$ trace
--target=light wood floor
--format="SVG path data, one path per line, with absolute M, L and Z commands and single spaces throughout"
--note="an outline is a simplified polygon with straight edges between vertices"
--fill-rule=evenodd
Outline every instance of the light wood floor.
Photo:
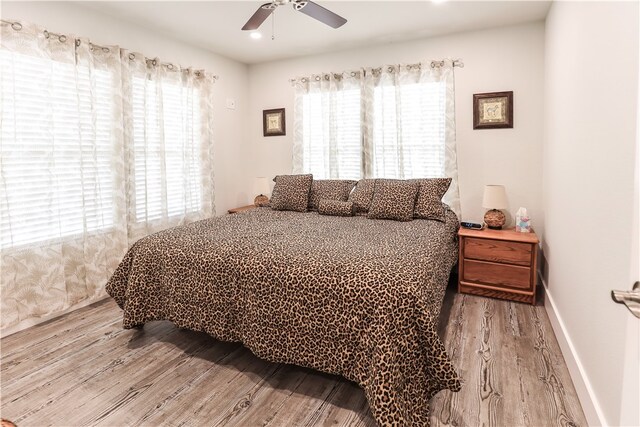
M 104 426 L 374 426 L 363 392 L 358 386 L 341 378 L 294 366 L 268 363 L 257 358 L 240 345 L 220 342 L 204 334 L 177 329 L 169 322 L 152 322 L 141 330 L 122 330 L 120 310 L 110 299 L 79 310 L 1 340 L 1 416 L 17 423 L 19 427 L 54 425 L 59 426 L 97 425 Z M 454 363 L 464 380 L 462 392 L 440 392 L 432 402 L 432 426 L 587 426 L 557 343 L 543 307 L 456 294 L 448 291 L 441 321 L 441 332 Z

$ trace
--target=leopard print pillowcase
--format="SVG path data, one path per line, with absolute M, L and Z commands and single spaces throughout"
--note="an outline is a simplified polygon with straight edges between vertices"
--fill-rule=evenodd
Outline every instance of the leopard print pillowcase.
M 362 215 L 368 213 L 374 193 L 376 183 L 376 179 L 360 179 L 357 183 L 355 188 L 348 197 L 348 201 L 353 202 L 354 208 L 354 213 Z
M 313 177 L 310 173 L 303 175 L 279 175 L 274 178 L 275 182 L 270 203 L 271 208 L 277 210 L 288 210 L 292 211 L 305 212 L 307 209 L 309 198 L 310 189 L 312 184 Z
M 319 207 L 319 203 L 322 199 L 342 201 L 346 202 L 352 189 L 356 184 L 357 181 L 351 180 L 313 180 L 310 192 L 308 210 L 317 210 Z
M 411 180 L 419 185 L 418 194 L 414 210 L 414 218 L 437 220 L 443 222 L 445 221 L 445 209 L 441 201 L 442 198 L 447 191 L 451 182 L 451 178 L 433 178 L 431 179 L 419 179 Z
M 344 201 L 325 199 L 320 199 L 318 206 L 318 213 L 323 215 L 346 216 L 353 216 L 353 202 L 348 201 Z
M 367 218 L 374 219 L 389 219 L 401 221 L 410 221 L 413 219 L 415 203 L 419 185 L 415 182 L 402 180 L 386 179 L 378 179 L 376 183 L 375 190 Z

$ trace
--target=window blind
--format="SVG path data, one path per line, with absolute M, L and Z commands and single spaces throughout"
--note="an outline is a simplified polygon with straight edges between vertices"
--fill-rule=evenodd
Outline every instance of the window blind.
M 308 173 L 312 173 L 316 179 L 357 179 L 361 176 L 362 170 L 361 91 L 357 89 L 348 89 L 330 93 L 313 92 L 303 95 L 302 109 L 303 119 L 303 168 Z M 337 173 L 331 176 L 329 170 L 329 162 L 332 162 Z
M 373 176 L 380 178 L 398 178 L 403 179 L 437 177 L 444 176 L 445 152 L 445 84 L 440 82 L 377 86 L 374 90 L 372 115 L 373 131 Z
M 5 192 L 5 197 L 0 198 L 0 247 L 10 247 L 93 231 L 109 229 L 113 224 L 113 183 L 111 175 L 112 141 L 112 77 L 109 72 L 96 70 L 90 72 L 88 68 L 1 50 L 0 55 L 1 78 L 0 145 L 1 191 Z
M 302 108 L 295 121 L 302 124 L 302 170 L 306 173 L 312 173 L 316 179 L 334 178 L 358 179 L 363 177 L 365 169 L 370 170 L 373 177 L 407 179 L 445 176 L 446 130 L 446 82 L 413 82 L 401 83 L 393 80 L 389 82 L 381 82 L 372 87 L 367 99 L 360 89 L 332 90 L 321 90 L 302 94 Z M 366 126 L 368 125 L 366 145 L 371 148 L 365 153 L 363 136 Z
M 137 222 L 151 221 L 201 210 L 202 198 L 200 147 L 200 135 L 201 123 L 199 107 L 199 97 L 197 91 L 183 91 L 179 85 L 166 82 L 156 83 L 137 77 L 133 79 L 132 89 L 135 199 L 135 218 Z

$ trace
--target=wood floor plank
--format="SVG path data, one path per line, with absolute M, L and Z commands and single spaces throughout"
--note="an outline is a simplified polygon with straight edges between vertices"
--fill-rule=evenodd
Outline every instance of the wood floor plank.
M 340 377 L 290 365 L 273 364 L 260 359 L 239 344 L 219 342 L 205 334 L 179 330 L 167 322 L 151 322 L 142 330 L 121 330 L 121 312 L 112 301 L 105 301 L 0 340 L 1 352 L 0 391 L 2 415 L 23 426 L 187 426 L 216 425 L 228 427 L 375 426 L 362 390 L 355 384 Z M 459 393 L 442 391 L 431 400 L 432 426 L 554 425 L 583 426 L 586 422 L 558 345 L 543 307 L 451 293 L 446 294 L 448 309 L 444 314 L 439 332 L 462 379 L 463 388 Z
M 533 329 L 536 333 L 535 350 L 537 371 L 545 389 L 545 406 L 548 412 L 546 418 L 552 422 L 548 425 L 561 426 L 576 425 L 576 412 L 582 412 L 575 399 L 567 396 L 565 383 L 568 376 L 563 371 L 564 364 L 559 361 L 558 347 L 555 337 L 551 337 L 549 325 L 542 320 L 542 311 L 532 307 L 530 310 Z
M 282 408 L 286 401 L 304 381 L 308 374 L 305 370 L 289 365 L 281 365 L 283 369 L 279 369 L 271 378 L 268 384 L 261 383 L 255 388 L 251 390 L 236 403 L 233 411 L 229 411 L 227 416 L 220 421 L 216 426 L 220 427 L 230 425 L 265 426 L 272 420 Z
M 3 362 L 2 371 L 6 368 L 6 364 L 27 354 L 36 356 L 51 350 L 51 346 L 58 344 L 66 345 L 76 338 L 87 336 L 87 331 L 98 329 L 104 326 L 104 322 L 111 323 L 119 320 L 104 316 L 114 308 L 104 303 L 98 303 L 93 312 L 91 306 L 82 308 L 82 313 L 73 312 L 66 315 L 64 328 L 53 319 L 2 339 L 2 358 Z M 62 336 L 66 337 L 64 341 L 59 341 Z M 94 319 L 99 319 L 95 323 Z
M 454 366 L 460 366 L 460 361 L 462 360 L 465 347 L 465 335 L 464 331 L 467 315 L 467 301 L 466 296 L 462 295 L 457 304 L 453 305 L 449 317 L 449 321 L 444 334 L 444 340 L 446 344 L 447 351 L 450 356 Z M 464 391 L 456 393 L 446 390 L 439 393 L 432 399 L 431 416 L 433 427 L 448 426 L 463 426 L 462 411 L 458 408 L 460 407 L 459 398 Z
M 12 346 L 16 345 L 21 350 L 25 350 L 22 346 L 25 341 L 29 341 L 32 344 L 36 344 L 42 340 L 50 339 L 53 333 L 59 333 L 64 330 L 68 330 L 87 323 L 88 317 L 96 317 L 102 319 L 113 318 L 104 315 L 113 311 L 113 306 L 111 301 L 105 299 L 62 315 L 25 329 L 7 336 L 2 335 L 1 340 L 3 351 L 10 352 Z M 60 319 L 64 319 L 65 327 L 61 328 Z
M 184 346 L 181 353 L 168 351 L 164 348 L 159 349 L 163 357 L 156 358 L 153 363 L 139 366 L 134 375 L 121 376 L 118 371 L 128 369 L 122 365 L 115 368 L 109 375 L 92 379 L 96 384 L 86 383 L 85 388 L 95 390 L 95 397 L 91 402 L 80 401 L 72 408 L 74 425 L 97 425 L 102 421 L 108 419 L 110 415 L 117 411 L 128 412 L 130 403 L 136 401 L 148 401 L 156 396 L 151 395 L 154 384 L 168 377 L 175 379 L 176 370 L 180 370 L 184 365 L 196 360 L 198 356 L 207 350 L 206 344 L 199 340 L 193 338 L 194 333 L 187 331 L 177 331 L 178 334 L 184 335 Z
M 497 425 L 520 426 L 527 425 L 529 409 L 526 401 L 519 399 L 522 380 L 518 373 L 516 342 L 519 338 L 519 327 L 516 314 L 513 305 L 520 303 L 510 302 L 494 304 L 495 315 L 494 334 L 496 345 L 493 354 L 495 358 L 494 366 L 498 379 L 497 393 L 501 396 L 500 403 L 502 407 L 497 412 L 503 415 Z
M 458 406 L 451 406 L 451 413 L 460 413 L 459 418 L 463 420 L 461 425 L 476 426 L 481 424 L 480 415 L 480 397 L 477 391 L 477 381 L 481 375 L 479 359 L 480 355 L 478 345 L 481 335 L 481 319 L 483 315 L 483 299 L 470 296 L 457 294 L 455 297 L 457 302 L 464 299 L 466 308 L 464 320 L 461 324 L 462 343 L 459 357 L 454 363 L 461 378 L 462 389 L 451 403 Z M 438 411 L 439 406 L 433 405 L 432 411 Z
M 477 387 L 480 407 L 479 416 L 479 420 L 486 420 L 481 424 L 489 426 L 500 426 L 504 425 L 503 414 L 502 394 L 498 390 L 496 366 L 496 358 L 494 354 L 499 347 L 495 336 L 499 329 L 497 324 L 500 318 L 497 314 L 497 308 L 494 300 L 489 299 L 485 299 L 483 303 L 483 312 L 481 320 L 480 340 L 478 352 L 479 376 L 477 379 Z
M 320 407 L 317 412 L 310 415 L 312 416 L 301 425 L 308 427 L 319 427 L 338 426 L 361 427 L 374 427 L 376 424 L 372 417 L 365 399 L 362 398 L 363 392 L 356 384 L 344 380 L 337 383 L 335 388 L 327 400 L 325 404 Z
M 196 383 L 204 377 L 214 377 L 216 369 L 220 369 L 226 358 L 238 356 L 244 350 L 238 343 L 221 343 L 200 333 L 194 341 L 200 341 L 201 346 L 196 350 L 188 354 L 174 366 L 157 375 L 150 373 L 137 382 L 130 381 L 123 385 L 119 393 L 111 398 L 99 418 L 95 420 L 83 420 L 83 425 L 110 426 L 119 423 L 138 426 L 147 423 L 149 419 L 159 414 L 162 415 L 167 407 L 174 407 L 177 403 L 179 398 L 191 395 L 201 386 Z M 125 399 L 129 389 L 141 390 L 136 399 Z M 155 405 L 148 404 L 153 401 Z
M 42 416 L 37 413 L 50 408 L 55 408 L 55 402 L 62 401 L 75 403 L 76 390 L 82 387 L 87 383 L 110 372 L 119 365 L 126 365 L 128 369 L 127 376 L 134 374 L 139 366 L 149 365 L 162 356 L 156 352 L 158 335 L 140 333 L 135 335 L 132 341 L 141 347 L 134 351 L 129 351 L 118 355 L 121 348 L 126 347 L 131 335 L 137 332 L 121 330 L 112 334 L 108 338 L 98 337 L 96 341 L 105 343 L 106 347 L 105 351 L 94 355 L 83 353 L 80 348 L 80 358 L 68 358 L 58 364 L 44 366 L 40 371 L 28 376 L 22 381 L 9 383 L 8 387 L 3 387 L 3 406 L 9 406 L 20 416 L 12 415 L 20 421 L 32 416 L 39 420 Z M 175 328 L 162 334 L 162 328 L 158 332 L 160 337 L 175 333 Z M 5 401 L 5 396 L 12 396 L 12 400 Z M 86 395 L 78 394 L 80 399 L 86 399 Z M 39 406 L 33 402 L 42 402 Z
M 196 391 L 190 395 L 185 392 L 176 397 L 172 405 L 177 409 L 166 413 L 158 412 L 145 419 L 142 425 L 155 426 L 160 424 L 179 425 L 195 425 L 200 420 L 207 419 L 210 426 L 220 421 L 226 413 L 233 409 L 237 402 L 259 383 L 272 376 L 279 365 L 264 362 L 256 357 L 247 348 L 242 348 L 239 352 L 234 354 L 234 358 L 226 358 L 206 377 L 199 378 L 190 383 L 190 389 Z M 206 393 L 198 393 L 197 390 L 206 390 Z
M 100 345 L 101 341 L 105 339 L 109 332 L 105 333 L 103 336 L 96 340 L 97 332 L 106 330 L 113 331 L 121 331 L 121 322 L 117 321 L 93 324 L 87 322 L 90 326 L 86 328 L 80 328 L 74 329 L 67 334 L 55 334 L 56 342 L 49 344 L 42 342 L 35 346 L 30 346 L 26 353 L 21 355 L 20 352 L 15 352 L 7 357 L 7 362 L 3 363 L 1 374 L 10 379 L 21 379 L 39 371 L 43 365 L 53 365 L 58 363 L 69 357 L 73 357 L 77 353 L 78 349 L 85 349 L 91 346 Z M 12 380 L 7 380 L 6 385 L 10 384 Z
M 335 389 L 338 382 L 341 381 L 340 377 L 311 370 L 307 370 L 307 377 L 288 398 L 284 403 L 285 408 L 298 408 L 298 411 L 284 410 L 279 410 L 269 422 L 263 427 L 294 426 L 301 426 L 309 424 L 306 420 L 315 414 L 319 414 L 321 409 L 330 396 L 335 394 Z

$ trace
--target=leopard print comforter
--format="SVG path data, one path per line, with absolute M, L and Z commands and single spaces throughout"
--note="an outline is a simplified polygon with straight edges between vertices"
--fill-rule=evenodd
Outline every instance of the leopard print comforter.
M 457 258 L 457 217 L 449 210 L 445 222 L 418 220 L 404 222 L 369 219 L 361 216 L 341 217 L 258 208 L 246 212 L 205 220 L 160 232 L 141 239 L 132 246 L 108 283 L 107 291 L 124 311 L 124 328 L 131 328 L 153 320 L 168 319 L 179 327 L 205 332 L 220 340 L 241 342 L 259 357 L 270 361 L 294 364 L 340 375 L 359 384 L 364 390 L 374 417 L 381 426 L 429 426 L 429 399 L 442 389 L 460 390 L 460 382 L 436 331 L 437 321 L 450 271 Z

